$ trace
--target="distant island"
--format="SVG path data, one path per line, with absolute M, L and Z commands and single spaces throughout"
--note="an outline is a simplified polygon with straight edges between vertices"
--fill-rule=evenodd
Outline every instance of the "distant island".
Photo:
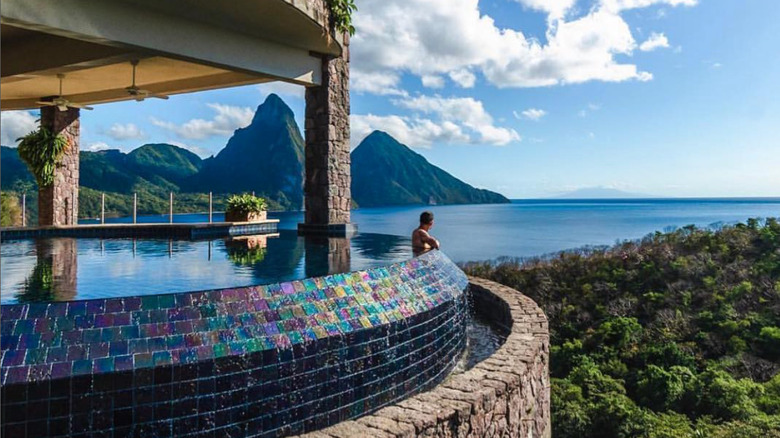
M 553 199 L 619 199 L 642 198 L 655 198 L 656 196 L 646 194 L 623 191 L 618 189 L 603 187 L 591 187 L 587 188 L 583 188 L 568 192 L 556 196 L 550 197 Z
M 208 192 L 214 192 L 214 208 L 221 211 L 225 199 L 230 193 L 253 192 L 267 199 L 270 210 L 300 210 L 303 206 L 304 157 L 305 143 L 291 109 L 276 94 L 271 94 L 257 109 L 252 121 L 248 126 L 236 130 L 223 149 L 215 156 L 204 159 L 181 147 L 163 143 L 146 144 L 127 153 L 118 150 L 80 151 L 80 218 L 93 218 L 100 215 L 100 195 L 105 192 L 107 214 L 115 216 L 131 215 L 133 193 L 138 193 L 138 210 L 140 214 L 167 214 L 169 192 L 174 193 L 176 211 L 181 213 L 202 212 L 208 209 Z M 497 193 L 475 188 L 430 163 L 423 157 L 383 132 L 374 131 L 352 153 L 352 190 L 354 205 L 365 207 L 423 204 L 506 203 L 508 199 Z M 24 191 L 28 193 L 28 217 L 34 222 L 37 191 L 34 179 L 14 148 L 3 146 L 0 164 L 0 184 L 7 195 Z

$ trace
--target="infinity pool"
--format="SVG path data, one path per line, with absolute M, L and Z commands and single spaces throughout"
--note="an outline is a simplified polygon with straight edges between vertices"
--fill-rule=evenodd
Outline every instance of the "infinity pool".
M 282 231 L 277 234 L 197 241 L 161 239 L 133 239 L 59 238 L 7 241 L 0 244 L 0 303 L 7 304 L 25 302 L 43 302 L 144 295 L 225 288 L 272 283 L 365 269 L 386 265 L 411 258 L 412 254 L 409 240 L 398 236 L 362 233 L 350 239 L 299 237 L 295 231 Z

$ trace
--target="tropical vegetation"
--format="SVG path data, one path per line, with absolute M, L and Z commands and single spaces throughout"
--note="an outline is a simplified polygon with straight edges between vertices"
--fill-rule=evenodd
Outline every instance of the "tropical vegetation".
M 55 133 L 44 127 L 39 127 L 38 129 L 16 140 L 19 142 L 17 150 L 20 158 L 25 162 L 40 187 L 46 187 L 53 184 L 55 167 L 59 164 L 64 154 L 67 144 L 65 137 L 61 134 Z
M 239 195 L 233 195 L 228 198 L 226 202 L 226 212 L 243 214 L 256 213 L 260 213 L 266 210 L 266 203 L 264 199 L 251 194 L 245 194 L 247 193 Z
M 777 219 L 758 220 L 714 230 L 688 226 L 669 233 L 655 233 L 639 241 L 621 243 L 613 247 L 572 251 L 530 260 L 504 260 L 466 265 L 469 274 L 489 278 L 515 288 L 534 299 L 548 315 L 551 339 L 552 415 L 553 437 L 780 437 L 780 224 Z

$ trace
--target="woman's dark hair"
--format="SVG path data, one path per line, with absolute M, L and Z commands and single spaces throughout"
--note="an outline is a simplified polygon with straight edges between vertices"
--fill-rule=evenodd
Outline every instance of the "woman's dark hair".
M 434 219 L 434 216 L 432 212 L 428 211 L 424 211 L 420 216 L 420 223 L 423 224 L 427 224 L 425 225 L 432 223 Z

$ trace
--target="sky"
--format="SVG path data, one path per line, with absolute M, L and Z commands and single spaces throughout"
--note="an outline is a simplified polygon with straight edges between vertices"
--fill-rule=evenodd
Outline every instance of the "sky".
M 474 186 L 497 191 L 511 198 L 547 197 L 582 188 L 603 187 L 666 197 L 780 196 L 780 27 L 780 0 L 465 0 L 356 0 L 356 34 L 351 41 L 351 135 L 353 148 L 375 128 L 386 131 L 440 167 Z M 247 125 L 257 107 L 269 93 L 278 93 L 295 112 L 299 126 L 303 126 L 304 88 L 280 82 L 173 96 L 168 100 L 104 104 L 82 114 L 82 150 L 116 148 L 127 151 L 146 143 L 163 142 L 183 146 L 206 158 L 222 149 L 235 129 Z M 0 133 L 5 146 L 35 127 L 36 112 L 3 112 Z

